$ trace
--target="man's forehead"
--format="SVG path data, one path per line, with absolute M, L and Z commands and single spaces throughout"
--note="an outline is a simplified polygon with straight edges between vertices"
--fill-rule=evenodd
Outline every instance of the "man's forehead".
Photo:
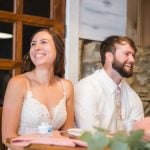
M 135 53 L 135 50 L 131 47 L 129 43 L 125 41 L 123 41 L 123 42 L 119 44 L 120 43 L 116 43 L 115 46 L 116 50 L 120 50 L 118 49 L 122 50 L 121 49 L 125 51 L 129 51 L 133 53 Z
M 116 43 L 115 46 L 116 50 L 118 48 L 126 48 L 124 47 L 135 50 L 130 46 L 130 44 L 128 42 L 124 41 L 120 43 Z
M 129 45 L 130 44 L 126 41 L 123 41 L 119 43 L 115 43 L 115 46 L 120 46 L 121 44 L 121 46 L 125 45 Z

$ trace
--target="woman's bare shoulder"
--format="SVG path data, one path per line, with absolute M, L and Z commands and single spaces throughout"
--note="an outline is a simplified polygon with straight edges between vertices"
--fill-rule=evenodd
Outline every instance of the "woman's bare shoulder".
M 21 86 L 21 87 L 25 85 L 26 79 L 25 81 L 25 76 L 23 74 L 14 76 L 12 78 L 11 77 L 8 83 L 8 85 L 11 85 L 19 87 Z
M 67 87 L 73 88 L 73 84 L 71 80 L 63 79 L 63 81 Z
M 68 98 L 73 97 L 74 93 L 74 86 L 72 82 L 72 81 L 65 79 L 63 79 L 64 84 L 66 88 L 66 94 Z
M 12 100 L 13 98 L 16 102 L 16 99 L 20 100 L 19 99 L 18 97 L 23 97 L 26 92 L 27 86 L 26 81 L 24 76 L 20 75 L 15 75 L 17 76 L 13 76 L 9 81 L 7 86 L 5 95 L 5 99 L 10 99 Z M 11 95 L 11 98 L 10 97 Z

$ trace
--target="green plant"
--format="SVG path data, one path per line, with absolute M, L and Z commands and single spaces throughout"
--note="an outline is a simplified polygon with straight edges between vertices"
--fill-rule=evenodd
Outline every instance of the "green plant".
M 106 131 L 101 129 L 97 128 L 95 132 L 94 133 L 87 131 L 82 134 L 80 138 L 82 140 L 88 143 L 88 150 L 150 150 L 150 142 L 142 140 L 143 134 L 144 136 L 144 131 L 142 130 L 138 130 L 130 133 L 132 134 L 128 135 L 123 132 L 119 132 L 113 136 L 111 137 L 108 136 Z

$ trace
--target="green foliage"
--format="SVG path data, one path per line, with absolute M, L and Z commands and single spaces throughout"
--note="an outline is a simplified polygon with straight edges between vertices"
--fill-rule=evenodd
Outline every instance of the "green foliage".
M 142 140 L 143 134 L 144 136 L 144 131 L 142 130 L 138 130 L 133 132 L 128 135 L 123 132 L 119 132 L 113 136 L 111 137 L 108 136 L 106 131 L 101 129 L 98 129 L 98 127 L 94 133 L 89 132 L 85 132 L 81 135 L 80 139 L 88 143 L 88 150 L 103 150 L 107 149 L 112 150 L 150 150 L 150 142 Z

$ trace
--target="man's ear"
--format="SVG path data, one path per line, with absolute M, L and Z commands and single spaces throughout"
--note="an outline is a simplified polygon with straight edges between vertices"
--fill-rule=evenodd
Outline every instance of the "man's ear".
M 113 52 L 106 52 L 105 56 L 107 61 L 111 63 L 113 62 L 114 57 L 112 53 Z

